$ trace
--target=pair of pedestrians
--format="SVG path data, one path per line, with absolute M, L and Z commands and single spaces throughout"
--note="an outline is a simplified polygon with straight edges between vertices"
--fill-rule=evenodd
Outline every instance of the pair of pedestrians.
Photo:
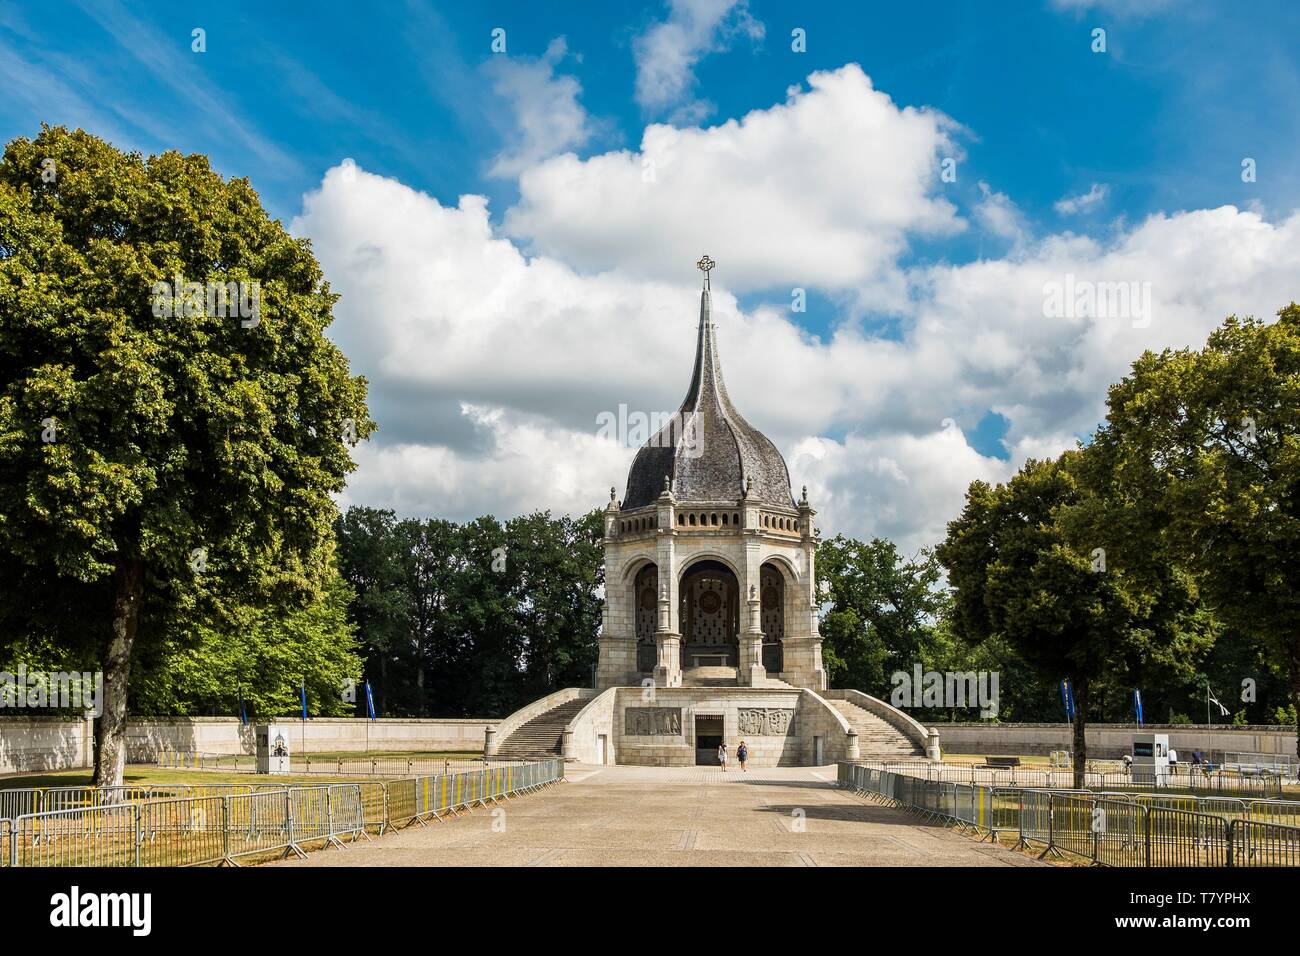
M 746 772 L 746 764 L 748 756 L 748 751 L 747 744 L 742 740 L 736 750 L 736 756 L 742 770 L 742 772 Z M 727 770 L 727 747 L 724 740 L 719 746 L 718 751 L 718 755 L 719 763 L 723 772 Z

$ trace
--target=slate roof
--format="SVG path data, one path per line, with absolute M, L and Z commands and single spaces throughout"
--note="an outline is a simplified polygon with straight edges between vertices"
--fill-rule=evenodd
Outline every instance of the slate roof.
M 702 293 L 696 358 L 690 387 L 675 420 L 665 425 L 637 454 L 629 472 L 623 510 L 649 505 L 663 492 L 665 475 L 672 479 L 674 495 L 678 501 L 734 502 L 744 495 L 747 480 L 752 479 L 748 497 L 780 508 L 795 509 L 786 462 L 772 441 L 748 423 L 731 404 L 723 380 L 711 312 L 710 292 L 706 288 Z

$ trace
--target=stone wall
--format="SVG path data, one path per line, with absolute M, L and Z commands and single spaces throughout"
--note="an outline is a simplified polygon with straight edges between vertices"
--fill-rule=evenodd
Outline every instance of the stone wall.
M 94 749 L 93 721 L 50 717 L 0 717 L 0 773 L 24 771 L 28 772 L 83 767 L 92 765 Z
M 312 718 L 305 723 L 294 717 L 279 717 L 273 721 L 290 727 L 290 746 L 293 753 L 385 751 L 447 751 L 482 752 L 486 727 L 496 725 L 497 720 L 471 719 L 416 719 L 392 718 L 369 721 L 362 718 Z M 93 733 L 87 721 L 52 718 L 20 718 L 0 717 L 0 773 L 86 767 L 93 763 Z M 128 761 L 152 762 L 161 751 L 188 751 L 215 754 L 254 754 L 252 725 L 244 727 L 237 718 L 161 718 L 130 720 L 127 729 Z
M 1182 756 L 1195 750 L 1279 754 L 1295 756 L 1296 738 L 1294 728 L 1266 726 L 1204 728 L 1191 725 L 1169 725 L 1093 724 L 1086 731 L 1090 758 L 1118 758 L 1130 752 L 1133 734 L 1141 732 L 1169 733 L 1171 746 Z M 939 732 L 941 748 L 947 754 L 1016 755 L 1045 755 L 1054 750 L 1071 749 L 1072 731 L 1070 724 L 955 724 L 937 723 L 932 725 Z
M 570 733 L 566 741 L 565 759 L 588 764 L 617 764 L 618 744 L 613 729 L 613 723 L 618 691 L 612 688 L 601 693 L 587 704 L 569 724 Z M 604 755 L 600 753 L 599 738 L 602 734 L 607 739 Z

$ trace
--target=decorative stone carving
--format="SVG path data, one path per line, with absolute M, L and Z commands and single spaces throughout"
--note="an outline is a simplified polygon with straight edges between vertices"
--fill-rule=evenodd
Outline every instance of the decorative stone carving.
M 625 735 L 634 736 L 682 736 L 682 708 L 660 707 L 646 707 L 644 708 L 626 708 L 625 713 Z
M 739 712 L 738 726 L 741 735 L 750 736 L 785 736 L 792 732 L 794 709 L 770 708 L 741 708 Z

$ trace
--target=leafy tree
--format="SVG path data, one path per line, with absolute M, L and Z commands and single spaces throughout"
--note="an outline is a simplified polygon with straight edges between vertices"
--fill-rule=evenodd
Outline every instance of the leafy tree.
M 517 621 L 526 641 L 523 664 L 530 697 L 568 686 L 584 686 L 591 681 L 598 654 L 597 636 L 600 627 L 603 602 L 596 594 L 603 581 L 603 513 L 595 510 L 576 520 L 565 516 L 554 520 L 545 512 L 517 518 L 507 524 L 507 569 L 518 574 L 512 581 L 517 600 Z
M 383 716 L 389 713 L 393 695 L 388 672 L 392 660 L 404 660 L 408 657 L 414 599 L 407 585 L 407 551 L 397 531 L 399 524 L 393 511 L 354 506 L 337 520 L 336 531 L 344 574 L 355 595 L 349 607 L 349 617 L 356 626 L 362 650 L 368 663 L 366 676 L 372 678 L 377 714 Z M 364 713 L 364 701 L 358 701 L 359 713 Z
M 385 713 L 470 716 L 504 714 L 552 690 L 588 683 L 596 656 L 601 607 L 598 589 L 602 581 L 601 512 L 575 519 L 536 512 L 502 524 L 490 515 L 460 526 L 441 519 L 398 521 L 391 512 L 354 507 L 338 523 L 344 574 L 358 594 L 350 610 L 367 657 L 367 669 Z
M 864 542 L 838 535 L 822 545 L 818 554 L 818 576 L 823 602 L 830 603 L 819 624 L 830 682 L 888 697 L 890 673 L 901 669 L 910 673 L 915 662 L 922 662 L 933 639 L 934 624 L 946 614 L 948 596 L 938 587 L 943 572 L 933 554 L 926 550 L 911 560 L 900 556 L 894 543 L 879 538 Z
M 1162 516 L 1161 543 L 1196 573 L 1204 597 L 1226 624 L 1259 643 L 1286 674 L 1293 700 L 1300 701 L 1300 308 L 1294 303 L 1280 311 L 1276 323 L 1230 317 L 1210 337 L 1205 349 L 1145 353 L 1133 366 L 1131 374 L 1110 389 L 1108 420 L 1095 440 L 1114 455 L 1120 480 Z
M 978 481 L 971 484 L 962 516 L 949 524 L 948 536 L 937 552 L 953 584 L 955 619 L 960 630 L 974 642 L 1000 638 L 1045 679 L 1053 675 L 1070 678 L 1076 703 L 1073 736 L 1076 786 L 1082 787 L 1087 756 L 1086 737 L 1093 688 L 1103 676 L 1121 666 L 1136 667 L 1155 658 L 1170 659 L 1198 644 L 1199 631 L 1187 629 L 1187 617 L 1195 612 L 1195 595 L 1177 573 L 1159 574 L 1151 549 L 1135 548 L 1126 537 L 1129 527 L 1119 520 L 1124 504 L 1105 495 L 1105 463 L 1088 449 L 1066 453 L 1055 462 L 1029 461 L 1007 484 L 994 487 Z
M 464 568 L 459 553 L 459 530 L 454 523 L 441 519 L 430 519 L 425 521 L 408 520 L 400 523 L 397 532 L 403 557 L 403 585 L 409 598 L 410 614 L 409 619 L 413 682 L 409 683 L 416 712 L 423 716 L 453 712 L 446 709 L 455 691 L 445 685 L 449 669 L 464 641 L 453 600 L 457 576 Z M 435 683 L 434 674 L 441 674 L 444 680 Z
M 364 438 L 371 430 L 363 380 L 350 375 L 345 357 L 325 336 L 334 300 L 306 241 L 295 239 L 266 214 L 247 179 L 223 180 L 202 156 L 126 154 L 86 132 L 44 127 L 39 137 L 9 142 L 0 165 L 0 567 L 8 587 L 0 602 L 0 631 L 7 639 L 48 638 L 70 648 L 89 641 L 105 674 L 104 710 L 97 729 L 96 784 L 121 783 L 130 672 L 136 646 L 180 633 L 190 623 L 234 624 L 240 607 L 305 607 L 320 596 L 329 571 L 333 501 L 352 465 L 344 435 Z M 241 282 L 250 314 L 234 316 L 205 286 Z
M 237 715 L 241 693 L 250 722 L 299 713 L 299 688 L 305 681 L 310 715 L 321 716 L 347 715 L 354 709 L 341 692 L 346 680 L 359 681 L 362 663 L 347 614 L 351 590 L 336 572 L 325 583 L 321 600 L 295 611 L 241 609 L 234 627 L 202 625 L 150 646 L 136 659 L 132 679 L 132 710 L 139 715 L 203 714 Z

